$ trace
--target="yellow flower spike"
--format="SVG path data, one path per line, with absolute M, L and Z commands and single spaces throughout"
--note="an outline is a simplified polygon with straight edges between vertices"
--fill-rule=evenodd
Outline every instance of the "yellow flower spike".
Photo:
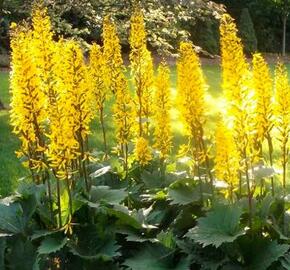
M 62 97 L 65 101 L 67 108 L 66 114 L 73 119 L 73 127 L 75 134 L 76 139 L 85 141 L 87 136 L 90 132 L 90 123 L 93 117 L 93 112 L 92 108 L 91 103 L 93 99 L 93 92 L 90 86 L 87 67 L 86 67 L 84 62 L 83 53 L 80 47 L 75 41 L 70 41 L 65 44 L 63 55 L 63 71 L 60 76 L 62 81 L 63 92 L 61 93 Z
M 152 153 L 149 147 L 148 140 L 142 137 L 139 137 L 136 141 L 134 153 L 135 160 L 138 161 L 141 166 L 144 166 L 149 164 L 153 157 L 152 158 Z
M 103 134 L 103 141 L 105 153 L 105 157 L 107 157 L 107 144 L 105 122 L 105 118 L 104 113 L 106 99 L 107 101 L 109 97 L 111 90 L 106 83 L 106 78 L 110 72 L 110 76 L 116 76 L 116 74 L 113 75 L 114 71 L 108 69 L 108 65 L 107 61 L 109 61 L 103 54 L 100 46 L 94 43 L 91 47 L 90 53 L 89 72 L 91 87 L 93 94 L 93 109 L 98 115 Z M 116 89 L 116 79 L 111 78 L 110 83 L 114 81 L 114 92 Z
M 116 91 L 118 78 L 121 72 L 122 73 L 124 68 L 123 65 L 123 61 L 121 52 L 121 48 L 120 41 L 118 37 L 116 27 L 109 16 L 105 16 L 103 23 L 103 35 L 102 33 L 103 40 L 103 54 L 104 64 L 103 68 L 104 72 L 104 81 L 105 87 L 113 93 L 117 92 Z
M 243 52 L 243 48 L 241 40 L 237 35 L 237 29 L 233 19 L 229 14 L 224 14 L 221 19 L 220 29 L 221 41 L 222 71 L 222 87 L 224 91 L 226 97 L 230 103 L 234 102 L 234 104 L 230 104 L 231 113 L 235 113 L 240 109 L 237 108 L 235 103 L 240 103 L 237 105 L 242 106 L 241 104 L 243 100 L 243 90 L 245 82 L 245 78 L 247 78 L 248 74 L 248 65 L 245 57 Z
M 244 55 L 242 43 L 240 39 L 237 35 L 237 29 L 233 19 L 228 14 L 224 14 L 221 19 L 220 29 L 221 37 L 222 72 L 223 85 L 222 85 L 228 104 L 227 112 L 232 121 L 234 138 L 241 156 L 245 163 L 250 157 L 251 163 L 255 162 L 257 154 L 254 146 L 255 142 L 254 138 L 255 138 L 255 106 L 253 91 L 251 91 L 251 74 L 249 70 L 249 66 Z M 249 168 L 253 164 L 244 164 L 244 169 Z
M 233 189 L 237 187 L 239 180 L 239 168 L 240 170 L 239 160 L 240 160 L 238 151 L 237 150 L 232 133 L 224 124 L 221 119 L 218 123 L 216 130 L 216 137 L 215 141 L 216 145 L 215 166 L 215 175 L 218 180 L 224 180 L 229 186 L 229 190 L 232 198 L 232 193 Z
M 178 96 L 177 103 L 181 117 L 181 119 L 186 129 L 186 134 L 188 138 L 188 143 L 189 155 L 193 158 L 195 166 L 193 168 L 198 176 L 200 176 L 200 165 L 205 164 L 207 174 L 210 180 L 213 192 L 213 181 L 209 161 L 208 150 L 204 138 L 204 124 L 206 119 L 205 114 L 205 109 L 206 105 L 205 100 L 205 94 L 208 87 L 204 79 L 199 59 L 195 51 L 194 51 L 192 43 L 188 42 L 181 42 L 179 51 L 180 55 L 177 65 L 177 72 L 178 76 L 177 81 L 177 86 Z
M 104 84 L 104 71 L 105 61 L 100 46 L 94 43 L 91 47 L 90 51 L 89 64 L 89 71 L 91 86 L 92 87 L 94 96 L 95 96 L 94 101 L 96 101 L 96 104 L 93 104 L 98 113 L 100 109 L 103 109 L 108 94 Z
M 154 82 L 154 76 L 153 63 L 151 55 L 147 48 L 146 41 L 146 34 L 144 20 L 142 12 L 137 10 L 134 13 L 131 18 L 131 22 L 130 35 L 129 40 L 131 49 L 130 56 L 130 63 L 132 76 L 136 95 L 136 114 L 138 118 L 138 127 L 135 128 L 139 136 L 149 136 L 150 118 L 152 115 L 152 97 Z
M 52 167 L 56 173 L 58 178 L 62 180 L 66 180 L 67 176 L 73 174 L 73 162 L 77 160 L 80 154 L 79 151 L 80 145 L 77 139 L 76 131 L 79 130 L 79 121 L 84 112 L 79 109 L 77 113 L 75 105 L 80 107 L 79 103 L 80 101 L 78 97 L 79 95 L 83 99 L 86 95 L 81 94 L 80 92 L 86 89 L 84 81 L 73 72 L 77 65 L 75 63 L 76 54 L 73 53 L 74 44 L 67 44 L 62 41 L 57 44 L 58 53 L 61 51 L 63 60 L 61 64 L 57 66 L 57 99 L 55 100 L 54 109 L 58 112 L 50 118 L 50 129 L 51 131 L 49 135 L 50 142 L 48 146 L 47 155 Z M 82 53 L 78 52 L 79 65 L 82 64 Z M 88 102 L 86 105 L 87 110 L 92 109 Z M 87 118 L 81 125 L 88 123 Z M 84 72 L 84 68 L 77 71 Z M 88 133 L 88 127 L 86 127 L 86 132 Z M 75 65 L 71 65 L 71 60 Z M 74 83 L 78 81 L 78 85 Z M 77 49 L 79 47 L 75 45 Z
M 126 157 L 127 153 L 126 148 L 131 140 L 132 138 L 132 129 L 134 122 L 134 116 L 133 107 L 134 105 L 131 98 L 127 81 L 124 74 L 120 74 L 117 80 L 116 97 L 115 103 L 113 106 L 114 118 L 114 122 L 116 130 L 116 136 L 118 144 L 118 148 L 123 157 Z
M 156 78 L 155 85 L 154 108 L 154 122 L 155 126 L 154 133 L 155 142 L 154 147 L 160 151 L 160 155 L 161 159 L 166 158 L 169 154 L 171 150 L 172 146 L 171 124 L 170 113 L 171 106 L 170 91 L 170 69 L 165 63 L 161 63 L 158 69 L 158 74 Z
M 39 171 L 44 167 L 41 162 L 44 162 L 44 124 L 46 117 L 46 113 L 43 106 L 45 103 L 45 96 L 41 90 L 41 83 L 39 78 L 35 61 L 31 49 L 30 50 L 33 39 L 31 30 L 23 26 L 13 27 L 11 31 L 12 64 L 11 81 L 11 92 L 12 96 L 11 107 L 11 123 L 13 127 L 13 132 L 18 135 L 21 141 L 21 148 L 18 152 L 18 156 L 24 156 L 28 158 L 29 167 L 33 170 Z
M 200 126 L 201 128 L 205 121 L 205 92 L 208 87 L 205 82 L 204 77 L 202 73 L 201 66 L 198 57 L 193 48 L 192 44 L 189 42 L 182 42 L 180 45 L 180 57 L 177 64 L 177 69 L 178 77 L 177 84 L 178 96 L 178 100 L 177 100 L 181 116 L 187 131 L 187 133 L 190 137 L 194 137 L 194 129 L 197 133 Z
M 287 169 L 289 150 L 290 121 L 290 88 L 288 78 L 287 70 L 284 64 L 280 62 L 276 65 L 275 74 L 275 112 L 274 110 L 275 115 L 276 125 L 279 132 L 279 137 L 280 145 L 282 154 L 281 163 L 283 171 L 282 176 L 282 182 L 283 188 L 286 188 L 286 183 Z
M 55 43 L 53 40 L 53 35 L 51 23 L 49 16 L 47 14 L 47 9 L 45 8 L 34 7 L 32 14 L 33 38 L 33 42 L 31 48 L 36 62 L 39 75 L 41 82 L 42 90 L 46 95 L 49 100 L 54 96 L 54 87 L 55 81 L 54 74 L 55 70 L 54 70 L 56 63 L 57 59 L 55 59 Z
M 257 103 L 256 108 L 256 127 L 258 131 L 257 134 L 258 140 L 261 144 L 265 138 L 266 139 L 269 135 L 273 126 L 273 108 L 272 104 L 273 98 L 273 84 L 269 68 L 267 64 L 263 58 L 261 54 L 257 53 L 253 55 L 253 87 L 255 91 L 255 98 Z

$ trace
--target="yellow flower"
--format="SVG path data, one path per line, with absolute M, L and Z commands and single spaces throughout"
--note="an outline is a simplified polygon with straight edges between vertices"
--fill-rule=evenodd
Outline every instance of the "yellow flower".
M 226 97 L 231 101 L 233 100 L 241 102 L 243 97 L 241 92 L 243 87 L 244 79 L 248 72 L 248 65 L 245 57 L 243 52 L 243 48 L 241 40 L 237 35 L 237 29 L 233 19 L 230 15 L 224 14 L 221 19 L 220 30 L 220 36 L 222 63 L 222 80 L 223 78 L 222 86 L 225 92 Z
M 101 47 L 94 43 L 91 47 L 90 52 L 89 73 L 90 77 L 90 81 L 94 96 L 95 96 L 96 106 L 96 108 L 98 112 L 104 108 L 104 104 L 107 98 L 108 93 L 106 88 L 104 84 L 104 69 L 105 63 L 103 55 L 101 49 Z
M 31 170 L 39 171 L 45 168 L 44 157 L 44 151 L 45 147 L 44 140 L 44 122 L 46 118 L 46 113 L 43 106 L 45 103 L 45 96 L 41 90 L 41 83 L 38 74 L 35 60 L 30 49 L 33 40 L 31 31 L 24 26 L 20 26 L 12 28 L 12 38 L 11 43 L 12 53 L 11 92 L 12 97 L 11 106 L 11 125 L 12 123 L 14 133 L 18 135 L 21 141 L 21 148 L 18 152 L 18 156 L 24 156 L 28 158 L 28 164 Z
M 123 61 L 121 53 L 121 48 L 120 41 L 117 34 L 116 28 L 114 24 L 111 20 L 109 16 L 105 16 L 103 23 L 103 54 L 104 64 L 103 68 L 104 72 L 104 82 L 106 87 L 114 93 L 116 92 L 116 85 L 118 78 L 119 74 L 123 72 L 124 67 L 123 66 Z
M 62 64 L 58 66 L 58 83 L 57 81 L 58 96 L 57 101 L 55 106 L 59 114 L 51 120 L 50 124 L 51 128 L 50 141 L 48 152 L 48 156 L 52 167 L 56 170 L 58 179 L 69 179 L 77 168 L 73 165 L 80 155 L 82 161 L 86 155 L 85 142 L 87 137 L 90 132 L 90 123 L 93 116 L 92 104 L 93 96 L 88 79 L 88 70 L 84 63 L 83 54 L 78 44 L 73 41 L 64 42 L 60 40 L 59 47 L 59 51 L 62 55 Z
M 281 162 L 283 170 L 282 181 L 283 187 L 286 188 L 287 162 L 288 164 L 289 146 L 290 122 L 290 88 L 288 78 L 287 70 L 284 64 L 278 63 L 275 70 L 275 115 L 276 125 L 278 129 L 279 133 L 279 138 L 282 155 Z
M 227 128 L 224 124 L 222 120 L 220 120 L 217 126 L 216 133 L 216 144 L 215 167 L 215 173 L 218 180 L 223 180 L 229 184 L 231 188 L 236 188 L 239 180 L 239 155 L 232 135 L 232 131 Z
M 273 94 L 273 87 L 272 80 L 269 68 L 266 63 L 261 54 L 257 53 L 253 55 L 253 85 L 255 92 L 255 98 L 257 103 L 256 108 L 256 114 L 255 119 L 256 123 L 256 127 L 258 131 L 258 140 L 262 143 L 264 139 L 268 136 L 273 126 L 273 118 L 272 120 L 273 112 L 272 100 Z
M 227 111 L 229 119 L 232 120 L 234 138 L 237 145 L 238 150 L 243 157 L 243 161 L 246 162 L 247 158 L 250 157 L 251 161 L 255 161 L 257 154 L 255 147 L 254 133 L 256 128 L 254 119 L 255 107 L 253 92 L 251 89 L 251 75 L 243 50 L 242 42 L 237 35 L 237 29 L 233 19 L 228 14 L 224 14 L 221 19 L 220 31 L 221 37 L 220 41 L 221 45 L 222 65 L 222 77 L 223 81 L 222 86 L 228 102 L 227 105 Z M 246 172 L 247 174 L 247 167 L 251 166 L 244 163 Z
M 33 37 L 33 42 L 31 48 L 33 52 L 41 81 L 42 91 L 49 97 L 53 94 L 54 76 L 54 66 L 56 63 L 54 55 L 55 51 L 55 44 L 53 40 L 53 34 L 50 19 L 47 13 L 47 9 L 45 8 L 34 7 L 32 15 Z
M 151 54 L 148 50 L 146 44 L 146 35 L 144 22 L 143 15 L 140 11 L 135 11 L 131 18 L 131 23 L 130 38 L 129 38 L 131 50 L 130 55 L 131 71 L 135 89 L 136 95 L 136 113 L 138 120 L 139 125 L 137 129 L 139 136 L 145 135 L 148 136 L 149 134 L 149 124 L 150 118 L 152 114 L 152 94 L 154 82 L 154 75 L 153 64 Z
M 64 44 L 63 59 L 63 70 L 60 75 L 61 81 L 61 88 L 63 88 L 62 95 L 64 95 L 64 99 L 67 106 L 66 115 L 73 116 L 73 122 L 74 130 L 77 139 L 85 141 L 87 136 L 90 132 L 90 123 L 92 119 L 94 114 L 91 105 L 93 101 L 93 91 L 90 87 L 90 84 L 88 80 L 88 70 L 84 62 L 83 53 L 80 47 L 76 42 L 72 41 L 68 41 Z
M 113 105 L 114 117 L 114 121 L 116 129 L 115 131 L 118 144 L 122 153 L 123 146 L 124 148 L 130 142 L 132 135 L 132 127 L 134 123 L 133 104 L 130 94 L 128 84 L 124 74 L 120 74 L 116 82 L 117 87 L 115 104 Z
M 135 160 L 139 162 L 141 166 L 144 166 L 148 164 L 152 159 L 152 154 L 148 144 L 148 142 L 145 138 L 141 137 L 139 137 L 136 141 L 136 143 L 134 153 Z
M 155 84 L 154 109 L 154 113 L 155 127 L 154 132 L 155 142 L 154 146 L 160 151 L 160 156 L 162 159 L 165 158 L 169 155 L 172 145 L 171 125 L 170 112 L 171 105 L 170 94 L 170 70 L 166 64 L 162 63 L 158 69 L 158 73 Z
M 188 147 L 189 153 L 194 160 L 196 173 L 199 174 L 199 168 L 202 163 L 204 163 L 209 177 L 211 181 L 213 180 L 210 169 L 209 160 L 209 153 L 204 138 L 205 108 L 205 95 L 207 88 L 203 75 L 198 56 L 195 52 L 191 43 L 189 42 L 182 42 L 180 45 L 180 56 L 177 65 L 177 85 L 178 97 L 177 101 L 179 110 L 188 138 Z
M 192 44 L 189 42 L 182 42 L 180 45 L 180 57 L 177 64 L 177 72 L 178 76 L 177 80 L 178 100 L 178 104 L 181 116 L 184 124 L 186 128 L 188 134 L 191 139 L 198 138 L 202 134 L 198 134 L 205 121 L 205 92 L 208 87 L 205 82 L 198 57 L 193 48 Z

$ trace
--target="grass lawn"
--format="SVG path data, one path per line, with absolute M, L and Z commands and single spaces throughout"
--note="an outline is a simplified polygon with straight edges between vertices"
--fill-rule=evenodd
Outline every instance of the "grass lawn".
M 19 146 L 19 140 L 12 134 L 10 125 L 9 124 L 9 115 L 8 111 L 0 112 L 0 195 L 5 195 L 13 190 L 17 185 L 17 181 L 28 173 L 22 166 L 19 160 L 16 158 L 15 153 Z M 221 81 L 220 67 L 217 65 L 204 65 L 203 68 L 209 88 L 208 94 L 206 98 L 208 109 L 208 116 L 209 120 L 207 126 L 208 131 L 212 132 L 214 131 L 215 121 L 217 114 L 221 108 L 222 104 L 221 102 L 222 94 L 220 83 Z M 9 103 L 9 74 L 6 72 L 0 72 L 0 98 L 7 106 Z M 174 141 L 175 145 L 179 145 L 184 141 L 180 131 L 182 127 L 177 113 L 174 109 L 172 113 L 173 123 Z M 100 132 L 96 131 L 100 129 L 96 120 L 92 126 L 93 131 L 91 136 L 91 140 L 92 147 L 96 147 L 100 149 L 102 146 L 102 137 Z M 108 141 L 112 147 L 114 144 L 114 128 L 112 124 L 107 127 L 108 131 Z M 173 67 L 171 74 L 173 97 L 176 93 L 176 68 Z M 112 116 L 109 110 L 107 113 L 107 123 L 113 123 L 109 120 Z M 287 65 L 288 71 L 290 71 L 290 65 Z

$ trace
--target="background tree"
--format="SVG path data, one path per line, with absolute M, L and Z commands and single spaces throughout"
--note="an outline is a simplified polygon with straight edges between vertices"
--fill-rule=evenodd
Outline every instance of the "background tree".
M 255 52 L 257 49 L 257 40 L 254 27 L 253 24 L 248 8 L 244 8 L 242 11 L 240 18 L 239 26 L 240 36 L 244 44 L 244 48 L 246 53 L 249 54 Z
M 287 26 L 287 22 L 290 11 L 290 1 L 288 0 L 273 0 L 275 4 L 279 11 L 282 21 L 282 42 L 282 55 L 285 56 L 286 48 L 286 40 Z
M 84 46 L 93 41 L 101 42 L 101 33 L 102 21 L 104 16 L 110 14 L 117 26 L 123 48 L 127 51 L 128 47 L 129 19 L 131 13 L 138 4 L 145 15 L 146 28 L 148 29 L 148 45 L 155 50 L 163 54 L 168 54 L 174 52 L 174 48 L 181 40 L 189 38 L 189 29 L 195 25 L 198 20 L 206 18 L 210 19 L 214 18 L 223 11 L 222 6 L 211 1 L 196 1 L 174 0 L 167 1 L 163 0 L 151 0 L 145 1 L 129 0 L 40 0 L 44 5 L 48 7 L 49 12 L 56 33 L 65 37 L 74 37 L 82 41 Z M 5 17 L 6 25 L 6 29 L 11 21 L 19 21 L 20 19 L 27 18 L 33 4 L 39 2 L 39 0 L 35 1 L 15 0 L 10 1 L 6 0 L 0 0 L 4 3 L 4 7 L 7 11 Z

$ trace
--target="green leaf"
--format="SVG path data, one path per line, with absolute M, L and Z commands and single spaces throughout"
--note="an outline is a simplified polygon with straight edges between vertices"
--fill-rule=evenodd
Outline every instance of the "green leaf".
M 289 248 L 289 245 L 283 244 L 278 244 L 277 241 L 272 241 L 268 239 L 258 238 L 243 237 L 239 242 L 241 250 L 243 254 L 246 265 L 248 269 L 255 270 L 264 270 L 271 266 L 272 263 L 276 261 L 286 253 Z
M 97 203 L 106 202 L 110 204 L 118 204 L 123 201 L 126 197 L 127 196 L 127 192 L 123 189 L 110 189 L 110 187 L 106 186 L 92 186 L 90 194 L 91 196 L 91 200 L 89 200 L 93 203 Z
M 70 248 L 70 252 L 75 255 L 84 259 L 89 259 L 87 260 L 95 259 L 99 259 L 101 258 L 105 260 L 111 260 L 115 257 L 120 255 L 118 251 L 120 247 L 116 242 L 114 238 L 114 233 L 109 231 L 104 235 L 98 231 L 97 227 L 93 225 L 82 227 L 80 231 L 76 233 L 76 239 L 71 240 L 68 245 Z
M 43 240 L 40 245 L 38 249 L 38 254 L 49 254 L 54 253 L 60 250 L 65 246 L 67 242 L 67 238 L 49 236 Z
M 42 230 L 38 230 L 40 231 L 35 231 L 33 235 L 30 238 L 32 241 L 40 238 L 54 234 L 60 231 L 54 231 Z
M 210 193 L 208 184 L 202 183 L 202 186 L 199 185 L 196 180 L 192 179 L 186 179 L 188 178 L 184 179 L 178 180 L 171 184 L 168 189 L 168 197 L 172 200 L 171 204 L 187 205 L 188 204 L 195 203 L 199 203 L 201 199 L 201 190 L 202 192 L 204 197 L 209 195 L 208 194 Z
M 16 270 L 20 270 L 18 269 L 25 270 L 29 270 L 33 269 L 37 256 L 36 252 L 36 248 L 34 247 L 30 241 L 23 241 L 19 238 L 15 241 L 13 241 L 13 244 L 11 248 L 11 252 L 8 257 L 8 264 L 9 268 L 7 269 Z
M 147 245 L 142 249 L 133 257 L 126 260 L 123 265 L 127 266 L 130 270 L 149 270 L 147 269 L 154 270 L 189 270 L 189 263 L 186 259 L 182 259 L 176 264 L 173 259 L 173 256 L 171 256 L 171 252 L 166 249 L 160 248 L 159 246 Z
M 170 188 L 168 192 L 168 195 L 171 200 L 172 200 L 171 204 L 187 205 L 188 204 L 195 202 L 199 202 L 200 200 L 200 191 L 193 187 L 180 186 L 177 188 Z
M 286 253 L 282 258 L 280 258 L 281 265 L 287 270 L 289 270 L 290 268 L 290 253 Z
M 23 232 L 25 227 L 25 221 L 23 218 L 23 210 L 20 204 L 19 203 L 5 204 L 1 202 L 0 203 L 0 231 L 9 232 L 16 234 L 19 233 Z
M 240 217 L 243 211 L 238 206 L 234 205 L 219 205 L 208 213 L 206 217 L 199 218 L 197 226 L 189 231 L 186 236 L 194 240 L 204 246 L 212 245 L 218 247 L 224 243 L 228 243 L 232 242 L 240 236 L 246 232 L 240 228 L 239 223 Z
M 164 246 L 171 249 L 175 248 L 176 244 L 174 235 L 172 231 L 168 231 L 168 232 L 161 231 L 157 236 L 158 241 Z
M 132 227 L 137 229 L 141 229 L 142 227 L 142 222 L 139 222 L 129 211 L 125 206 L 119 205 L 114 205 L 113 208 L 108 208 L 108 210 L 107 210 L 109 214 L 118 218 L 118 224 L 121 225 L 128 225 Z

